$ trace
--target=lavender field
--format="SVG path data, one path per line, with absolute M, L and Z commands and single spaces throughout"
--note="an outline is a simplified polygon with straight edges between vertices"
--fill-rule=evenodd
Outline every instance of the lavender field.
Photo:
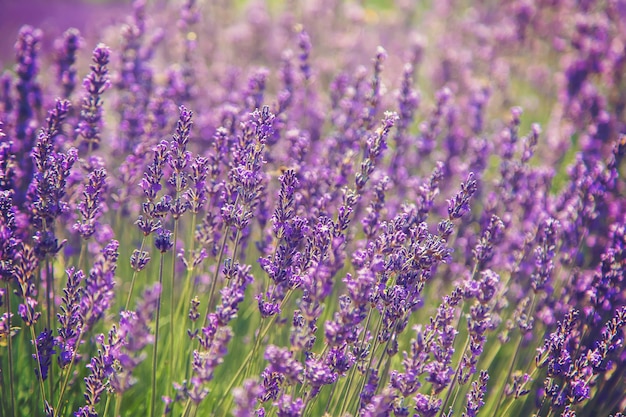
M 285 417 L 624 416 L 626 405 L 626 10 L 625 0 L 382 1 L 332 0 L 166 0 L 102 3 L 23 0 L 0 2 L 0 273 L 0 417 L 269 416 Z

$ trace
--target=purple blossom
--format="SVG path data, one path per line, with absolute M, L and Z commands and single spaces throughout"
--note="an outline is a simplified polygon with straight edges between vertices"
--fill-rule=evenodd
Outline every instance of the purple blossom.
M 101 254 L 98 255 L 88 276 L 85 280 L 85 288 L 81 302 L 81 313 L 84 323 L 87 328 L 92 328 L 96 321 L 100 320 L 109 308 L 114 297 L 115 275 L 117 265 L 119 242 L 115 240 L 111 240 L 102 250 Z
M 69 365 L 75 355 L 78 348 L 79 338 L 83 331 L 84 317 L 81 310 L 81 306 L 84 290 L 82 286 L 85 276 L 81 270 L 76 270 L 72 267 L 66 271 L 68 278 L 66 286 L 63 291 L 62 304 L 60 308 L 61 313 L 57 314 L 60 326 L 57 331 L 59 335 L 56 343 L 60 349 L 58 358 L 59 366 L 64 368 Z
M 277 415 L 279 417 L 301 417 L 304 410 L 304 401 L 300 398 L 293 400 L 291 396 L 285 393 L 275 404 L 278 408 Z
M 276 373 L 284 375 L 290 383 L 297 383 L 301 378 L 303 367 L 299 362 L 292 357 L 292 353 L 287 349 L 278 347 L 270 344 L 265 351 L 265 358 L 269 363 L 266 369 L 267 372 L 272 373 Z
M 476 417 L 480 409 L 484 404 L 484 397 L 487 391 L 487 383 L 489 379 L 489 374 L 484 370 L 480 372 L 479 379 L 472 383 L 472 387 L 470 391 L 467 395 L 467 402 L 466 411 L 461 415 L 464 417 Z
M 99 168 L 90 173 L 83 192 L 83 200 L 77 205 L 82 219 L 78 221 L 74 226 L 83 239 L 88 239 L 95 233 L 95 229 L 97 225 L 97 220 L 100 214 L 103 194 L 106 190 L 106 170 L 103 168 Z
M 75 65 L 77 52 L 82 47 L 83 41 L 78 30 L 74 28 L 70 28 L 63 33 L 62 38 L 57 39 L 55 44 L 57 63 L 57 79 L 63 88 L 63 98 L 68 99 L 75 88 L 76 82 L 76 76 L 77 70 Z
M 263 388 L 259 383 L 253 380 L 246 380 L 243 385 L 243 388 L 236 388 L 233 393 L 235 403 L 235 407 L 232 414 L 236 417 L 255 417 L 255 407 L 263 393 Z
M 54 349 L 54 340 L 52 331 L 45 329 L 37 336 L 35 343 L 37 344 L 37 349 L 38 355 L 34 354 L 32 355 L 38 364 L 35 368 L 35 372 L 37 377 L 45 381 L 47 379 L 49 367 L 51 366 L 51 357 L 56 352 Z M 41 374 L 39 371 L 41 368 Z

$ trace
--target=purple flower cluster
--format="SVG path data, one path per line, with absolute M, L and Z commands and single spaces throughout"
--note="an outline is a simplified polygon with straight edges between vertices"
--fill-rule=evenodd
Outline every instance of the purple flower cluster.
M 60 31 L 21 27 L 14 48 L 15 66 L 0 75 L 0 413 L 15 417 L 22 409 L 38 416 L 158 415 L 175 416 L 215 415 L 304 417 L 308 415 L 425 417 L 535 414 L 539 416 L 616 415 L 626 407 L 623 394 L 626 316 L 626 183 L 624 179 L 626 84 L 626 8 L 620 2 L 512 0 L 499 4 L 399 1 L 388 7 L 380 2 L 313 0 L 306 2 L 166 2 L 158 7 L 144 0 L 134 0 L 121 22 Z M 117 264 L 122 255 L 131 265 Z

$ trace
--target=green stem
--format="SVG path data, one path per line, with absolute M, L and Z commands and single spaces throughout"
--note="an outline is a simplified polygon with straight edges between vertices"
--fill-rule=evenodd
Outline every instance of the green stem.
M 105 417 L 108 413 L 110 403 L 112 394 L 108 392 L 107 397 L 105 404 L 105 407 L 103 413 L 101 414 Z
M 120 411 L 122 399 L 122 395 L 119 393 L 116 394 L 115 405 L 114 417 L 116 417 L 120 416 Z M 104 417 L 107 417 L 105 414 Z
M 156 376 L 157 362 L 158 344 L 159 334 L 160 316 L 162 292 L 163 277 L 163 273 L 164 253 L 160 254 L 159 277 L 159 283 L 161 287 L 157 302 L 157 306 L 155 328 L 155 337 L 153 347 L 153 351 L 151 375 L 151 390 L 150 413 L 149 412 L 150 417 L 155 417 L 156 401 Z
M 250 351 L 244 359 L 242 363 L 235 374 L 229 385 L 223 393 L 219 401 L 214 408 L 215 411 L 217 411 L 227 398 L 229 393 L 231 392 L 235 384 L 238 380 L 245 368 L 247 368 L 248 363 L 254 355 L 254 351 Z M 273 324 L 277 318 L 279 314 L 275 314 L 277 315 L 272 316 L 266 327 L 261 331 L 259 335 L 258 340 L 263 340 L 271 328 Z M 280 309 L 282 310 L 288 299 L 293 292 L 293 289 L 289 289 L 281 304 Z M 226 416 L 226 413 L 222 414 Z
M 54 300 L 53 268 L 50 261 L 48 256 L 46 256 L 45 264 L 46 266 L 46 287 L 47 320 L 47 325 L 50 332 L 54 333 L 53 324 L 53 319 L 55 311 Z M 49 396 L 51 402 L 53 399 L 54 389 L 54 366 L 49 366 L 49 377 L 48 384 Z
M 443 416 L 443 414 L 447 405 L 454 388 L 461 369 L 463 358 L 469 346 L 470 339 L 469 334 L 467 338 L 459 359 L 459 363 L 456 369 L 454 376 L 448 389 L 440 411 L 440 416 Z
M 520 352 L 523 336 L 524 335 L 520 334 L 517 341 L 515 350 L 514 355 L 510 363 L 507 373 L 507 375 L 501 388 L 496 408 L 493 414 L 494 417 L 497 417 L 497 413 L 501 407 L 504 397 L 506 384 L 507 384 L 512 374 L 518 356 Z M 533 312 L 536 300 L 536 293 L 533 293 L 531 304 L 528 316 L 532 317 Z
M 59 397 L 57 401 L 57 405 L 54 411 L 54 417 L 58 417 L 61 410 L 60 410 L 62 402 L 66 389 L 68 385 L 69 379 L 72 373 L 72 369 L 75 362 L 76 356 L 76 352 L 79 348 L 84 334 L 83 331 L 82 325 L 78 335 L 77 340 L 74 351 L 73 350 L 71 360 L 68 366 L 65 378 L 61 387 Z
M 7 310 L 7 341 L 8 353 L 9 375 L 9 382 L 11 402 L 12 411 L 13 417 L 17 417 L 17 409 L 15 405 L 14 376 L 13 364 L 12 359 L 12 346 L 11 323 L 11 306 L 10 299 L 11 301 L 9 282 L 5 280 L 5 290 Z M 46 396 L 43 391 L 43 384 L 41 387 L 42 391 L 42 395 Z M 34 335 L 34 330 L 32 330 L 32 326 L 30 326 L 33 333 Z M 41 378 L 39 378 L 40 382 L 41 384 Z M 33 341 L 37 341 L 34 338 Z M 39 358 L 39 355 L 36 356 Z M 39 363 L 39 359 L 37 362 Z M 35 345 L 36 348 L 36 342 Z
M 170 341 L 169 370 L 169 376 L 170 384 L 174 379 L 174 329 L 175 305 L 175 287 L 176 265 L 176 248 L 178 233 L 179 220 L 175 218 L 174 224 L 173 237 L 174 247 L 173 245 L 172 256 L 171 281 L 170 296 L 170 317 L 169 330 L 170 328 L 169 337 Z
M 224 234 L 218 257 L 214 274 L 209 293 L 209 296 L 206 313 L 204 318 L 203 327 L 206 327 L 209 313 L 211 312 L 212 305 L 220 270 L 223 259 L 228 233 L 228 229 L 229 228 L 225 227 Z

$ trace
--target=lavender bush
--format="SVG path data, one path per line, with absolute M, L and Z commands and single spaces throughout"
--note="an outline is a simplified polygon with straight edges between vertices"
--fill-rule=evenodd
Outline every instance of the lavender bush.
M 362 2 L 331 0 L 299 2 L 156 2 L 134 1 L 125 22 L 80 33 L 76 28 L 50 34 L 26 25 L 17 34 L 14 62 L 3 62 L 0 93 L 0 416 L 282 416 L 622 416 L 626 408 L 626 284 L 626 184 L 624 179 L 626 144 L 626 2 L 511 0 L 499 2 Z

